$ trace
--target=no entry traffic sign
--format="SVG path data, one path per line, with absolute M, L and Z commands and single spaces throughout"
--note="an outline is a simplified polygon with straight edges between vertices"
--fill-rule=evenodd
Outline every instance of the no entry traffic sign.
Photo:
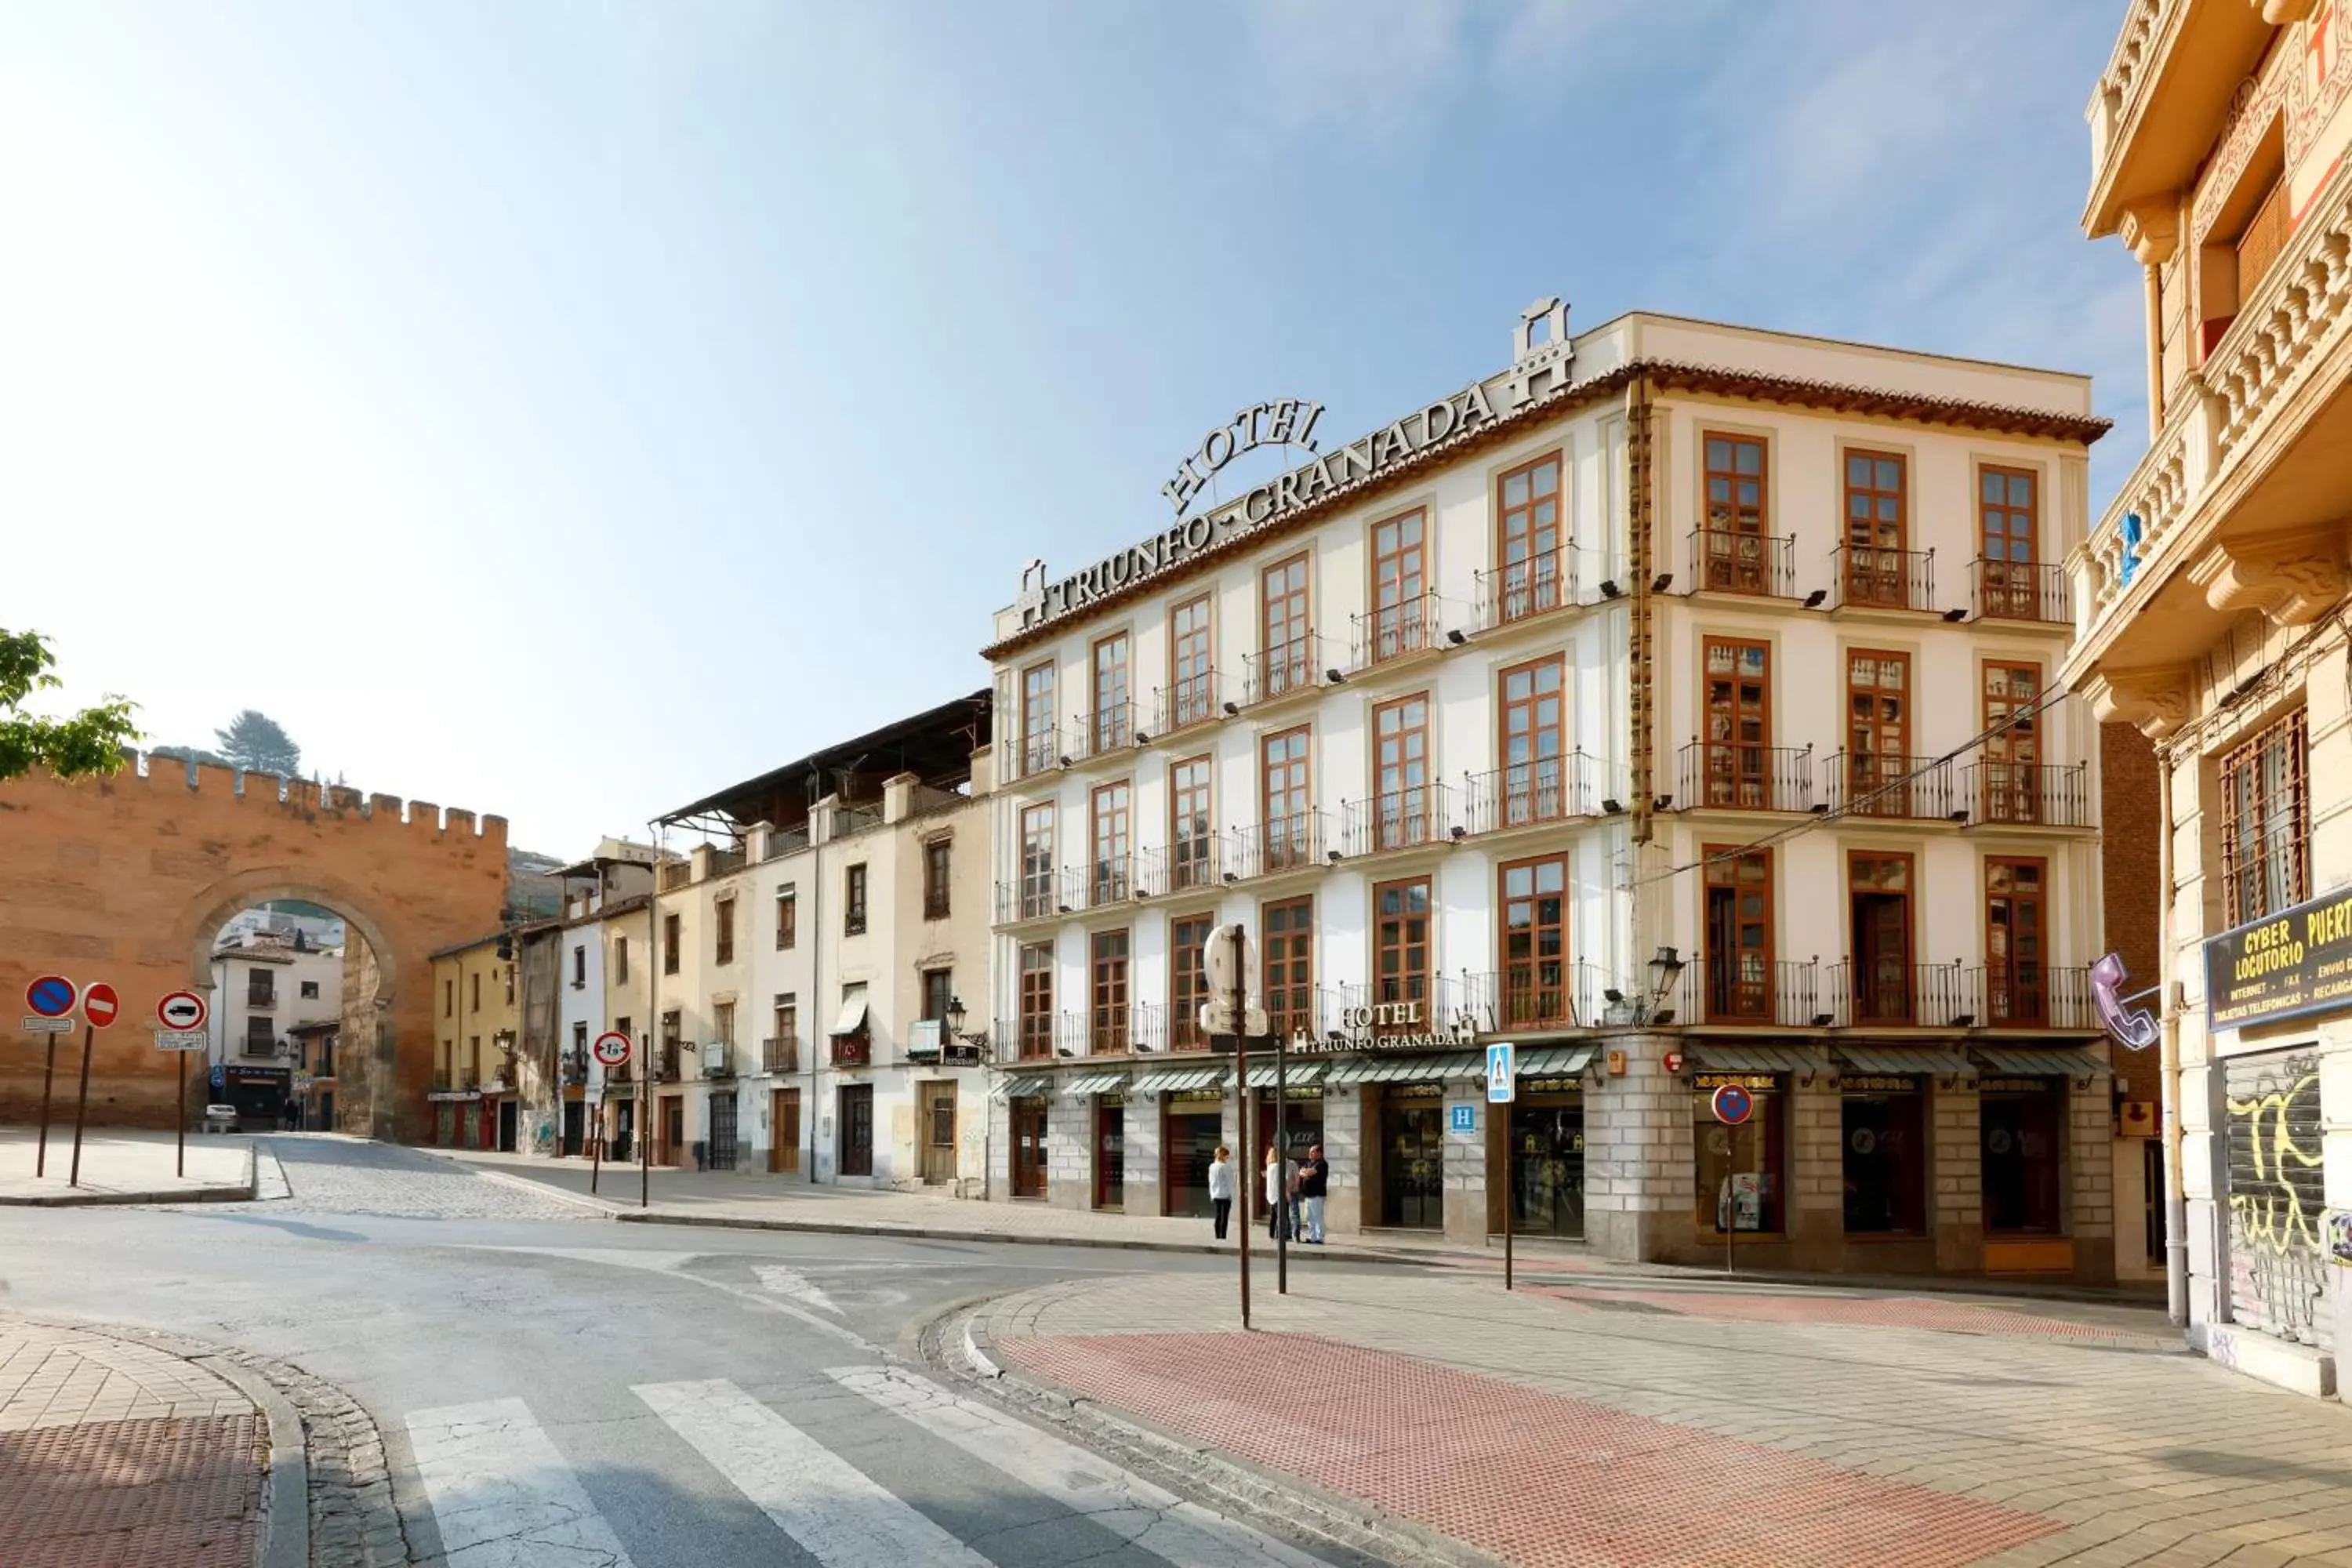
M 28 985 L 26 993 L 27 1005 L 35 1014 L 46 1017 L 62 1017 L 71 1012 L 77 997 L 77 987 L 66 977 L 51 974 L 38 977 Z
M 631 1043 L 627 1036 L 615 1032 L 606 1032 L 596 1038 L 592 1047 L 594 1058 L 602 1065 L 607 1068 L 615 1068 L 627 1062 L 631 1051 Z
M 208 1018 L 208 1005 L 199 994 L 187 991 L 177 991 L 164 995 L 158 1004 L 156 1018 L 163 1029 L 173 1031 L 194 1031 L 203 1029 Z
M 95 1026 L 107 1026 L 116 1020 L 119 1011 L 119 998 L 110 984 L 101 982 L 89 984 L 83 993 L 82 1006 L 86 1021 Z
M 1720 1123 L 1734 1126 L 1744 1123 L 1752 1116 L 1754 1102 L 1750 1091 L 1738 1084 L 1723 1084 L 1715 1090 L 1711 1101 L 1712 1110 Z

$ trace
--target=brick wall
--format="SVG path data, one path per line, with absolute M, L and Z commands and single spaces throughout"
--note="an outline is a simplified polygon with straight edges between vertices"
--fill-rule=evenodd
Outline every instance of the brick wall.
M 2130 723 L 2116 722 L 2100 726 L 2102 858 L 2101 879 L 2104 916 L 2103 951 L 2114 951 L 2123 958 L 2133 991 L 2157 985 L 2159 980 L 2158 925 L 2161 829 L 2159 769 L 2153 744 Z M 2128 1100 L 2159 1101 L 2158 1052 L 2117 1050 L 2111 1051 L 2116 1077 L 2124 1085 Z
M 369 948 L 382 977 L 373 997 L 348 994 L 338 1118 L 378 1134 L 423 1142 L 433 1042 L 428 953 L 497 928 L 507 877 L 505 820 L 424 803 L 290 782 L 226 769 L 136 763 L 110 779 L 66 783 L 44 774 L 0 784 L 0 991 L 13 999 L 41 972 L 112 983 L 121 999 L 121 1021 L 100 1033 L 92 1061 L 89 1115 L 93 1124 L 171 1125 L 174 1116 L 173 1063 L 152 1042 L 155 1005 L 170 990 L 210 986 L 209 948 L 219 925 L 237 910 L 269 898 L 306 898 L 343 914 L 352 933 L 350 953 Z M 38 1110 L 39 1061 L 28 1052 L 0 1053 L 0 1120 L 23 1121 Z

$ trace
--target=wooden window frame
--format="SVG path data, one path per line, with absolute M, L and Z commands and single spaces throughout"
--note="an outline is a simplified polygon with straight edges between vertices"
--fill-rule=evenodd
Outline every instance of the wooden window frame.
M 1915 984 L 1917 967 L 1918 878 L 1917 855 L 1912 851 L 1856 847 L 1846 850 L 1844 860 L 1848 930 L 1851 1024 L 1856 1026 L 1912 1025 L 1917 1021 L 1918 1005 Z M 1904 1011 L 1898 1014 L 1875 1011 L 1865 1014 L 1862 1009 L 1865 993 L 1874 999 L 1883 994 L 1874 979 L 1865 980 L 1861 931 L 1853 921 L 1855 898 L 1864 894 L 1885 894 L 1886 890 L 1859 884 L 1854 870 L 1860 862 L 1901 862 L 1906 868 L 1903 885 L 1905 948 L 1901 983 Z
M 1169 613 L 1170 671 L 1170 702 L 1165 722 L 1173 730 L 1212 719 L 1216 711 L 1214 684 L 1215 650 L 1213 595 L 1205 592 L 1172 605 Z M 1189 611 L 1199 613 L 1199 626 L 1188 629 L 1182 624 Z
M 1301 1029 L 1313 1033 L 1318 1026 L 1314 1005 L 1316 963 L 1315 900 L 1311 893 L 1262 902 L 1259 913 L 1264 941 L 1261 950 L 1262 986 L 1271 1030 L 1286 1037 Z
M 1497 619 L 1505 624 L 1558 608 L 1565 602 L 1564 587 L 1572 578 L 1567 569 L 1568 532 L 1564 451 L 1555 448 L 1496 475 L 1494 490 L 1496 521 L 1496 571 L 1502 596 L 1496 605 Z M 1550 546 L 1539 549 L 1536 542 L 1544 531 L 1533 521 L 1536 510 L 1547 499 L 1554 503 Z M 1508 499 L 1510 482 L 1523 478 L 1528 481 L 1527 500 L 1514 506 Z M 1535 477 L 1548 467 L 1551 471 L 1549 490 L 1539 489 Z
M 1286 870 L 1305 864 L 1313 852 L 1307 825 L 1313 810 L 1312 774 L 1313 742 L 1311 726 L 1301 725 L 1261 736 L 1258 744 L 1261 782 L 1261 829 L 1264 851 L 1262 871 Z M 1277 794 L 1275 785 L 1276 764 L 1270 764 L 1268 752 L 1276 742 L 1287 743 L 1302 737 L 1305 744 L 1300 756 L 1284 759 L 1277 766 L 1285 772 L 1296 768 L 1305 783 L 1300 793 L 1305 802 L 1295 811 L 1286 807 L 1293 792 L 1286 786 L 1280 792 L 1285 809 L 1276 810 Z
M 680 972 L 682 939 L 682 923 L 680 914 L 674 912 L 666 912 L 663 917 L 663 973 L 675 974 Z
M 1133 1048 L 1130 1019 L 1132 942 L 1129 929 L 1123 927 L 1088 933 L 1088 1052 L 1094 1055 L 1122 1055 Z M 1107 944 L 1116 941 L 1119 947 L 1116 954 L 1107 951 Z
M 1777 866 L 1772 847 L 1706 843 L 1700 851 L 1705 866 L 1702 894 L 1701 1014 L 1707 1022 L 1778 1024 Z M 1737 964 L 1748 949 L 1737 936 L 1743 924 L 1738 904 L 1744 884 L 1738 874 L 1743 864 L 1760 860 L 1764 869 L 1764 942 L 1761 956 L 1762 978 L 1750 983 L 1739 974 Z M 1717 888 L 1731 890 L 1735 940 L 1725 974 L 1716 973 L 1717 952 L 1708 902 Z
M 2042 474 L 2032 468 L 1986 462 L 1976 465 L 1976 539 L 1982 614 L 1999 618 L 2032 621 L 2041 620 L 2040 565 L 2042 556 L 2042 533 L 2041 522 Z M 2005 497 L 2010 480 L 2023 479 L 2028 487 L 2028 500 L 2021 510 Z M 2027 553 L 2021 561 L 2013 556 L 2014 545 L 2020 535 L 2014 524 L 2021 515 Z M 1996 557 L 1989 548 L 1994 538 L 1990 525 L 1997 514 L 2003 524 L 1998 536 L 2005 549 Z M 1988 479 L 2000 479 L 2005 494 L 2000 500 L 1990 500 L 1984 493 Z
M 1774 645 L 1764 638 L 1708 636 L 1702 637 L 1700 669 L 1701 763 L 1700 791 L 1708 807 L 1738 809 L 1772 809 L 1777 806 L 1778 783 L 1773 756 L 1775 722 Z M 1738 665 L 1742 650 L 1759 648 L 1764 657 L 1760 676 L 1759 741 L 1742 740 L 1738 732 L 1743 712 L 1738 689 L 1744 679 Z M 1711 668 L 1712 656 L 1718 647 L 1730 652 L 1730 672 L 1723 678 L 1729 685 L 1729 738 L 1718 741 L 1711 731 L 1716 711 L 1707 685 L 1716 679 Z M 1753 774 L 1743 774 L 1738 765 L 1742 753 L 1754 752 L 1757 767 Z M 1726 787 L 1722 798 L 1716 798 L 1718 772 L 1715 764 L 1719 754 L 1728 762 L 1719 773 Z M 1758 794 L 1754 800 L 1742 799 L 1741 783 L 1751 778 Z
M 1028 920 L 1054 913 L 1060 902 L 1055 862 L 1056 804 L 1046 801 L 1024 806 L 1019 816 L 1018 917 Z
M 1089 843 L 1088 880 L 1090 907 L 1123 900 L 1133 893 L 1133 795 L 1131 780 L 1118 779 L 1097 785 L 1089 793 Z
M 1311 552 L 1302 551 L 1262 567 L 1259 574 L 1261 677 L 1255 696 L 1262 700 L 1315 682 L 1312 650 L 1313 578 Z M 1294 566 L 1298 570 L 1298 586 L 1276 592 L 1274 581 L 1277 574 L 1286 575 Z M 1278 643 L 1275 638 L 1276 605 L 1283 610 L 1283 625 L 1288 635 Z
M 1025 667 L 1020 675 L 1022 699 L 1019 777 L 1034 774 L 1055 766 L 1058 759 L 1054 737 L 1055 730 L 1054 707 L 1057 673 L 1055 662 L 1049 659 Z
M 1198 1023 L 1198 1010 L 1208 998 L 1203 949 L 1209 933 L 1214 930 L 1218 921 L 1213 910 L 1171 915 L 1169 923 L 1170 1048 L 1182 1050 L 1204 1049 L 1208 1042 Z
M 1419 650 L 1427 646 L 1430 630 L 1425 605 L 1429 593 L 1429 511 L 1425 506 L 1416 506 L 1375 521 L 1369 527 L 1370 636 L 1366 662 L 1376 663 Z M 1393 549 L 1382 546 L 1383 531 L 1397 530 L 1397 542 Z M 1407 523 L 1418 530 L 1411 542 L 1404 542 L 1403 531 Z M 1395 567 L 1393 584 L 1389 581 L 1391 565 Z M 1407 592 L 1407 581 L 1419 584 Z
M 1122 628 L 1094 640 L 1090 646 L 1087 743 L 1089 755 L 1101 756 L 1126 743 L 1137 728 L 1133 719 L 1133 644 L 1129 634 Z M 1116 649 L 1118 658 L 1107 667 L 1105 653 Z M 1107 681 L 1116 688 L 1116 695 L 1107 693 Z
M 2013 723 L 2007 721 L 2016 710 L 2044 699 L 2047 675 L 2039 660 L 1984 658 L 1979 664 L 1979 732 L 1986 736 L 1980 764 L 1984 770 L 1980 796 L 1975 804 L 1978 819 L 1990 823 L 2034 824 L 2044 818 L 2042 782 L 2042 713 L 2037 712 Z M 2021 703 L 2012 692 L 1998 699 L 2011 712 L 1995 717 L 1996 696 L 1989 688 L 1995 671 L 2012 676 L 2023 670 L 2033 679 L 2033 698 Z M 2021 746 L 2028 754 L 2018 755 Z
M 1425 874 L 1375 883 L 1370 891 L 1371 957 L 1370 996 L 1373 1006 L 1408 1003 L 1433 1004 L 1435 973 L 1436 908 L 1433 878 Z M 1419 917 L 1425 927 L 1421 940 L 1422 962 L 1418 971 L 1399 970 L 1399 986 L 1418 977 L 1420 994 L 1386 995 L 1388 982 L 1383 962 L 1391 952 L 1408 952 L 1413 944 L 1403 933 L 1402 924 L 1415 918 L 1409 910 L 1393 917 L 1400 928 L 1393 937 L 1388 928 L 1391 918 L 1382 912 L 1383 900 L 1391 892 L 1402 893 L 1419 888 L 1427 905 Z M 1432 1033 L 1436 1022 L 1433 1014 L 1425 1013 L 1418 1023 L 1396 1022 L 1385 1026 L 1375 1024 L 1375 1033 Z
M 923 895 L 924 918 L 928 921 L 941 921 L 950 918 L 951 904 L 950 892 L 952 863 L 952 837 L 943 836 L 926 840 L 923 846 L 924 885 Z
M 1507 1030 L 1591 1023 L 1576 1016 L 1574 988 L 1572 857 L 1565 849 L 1502 862 L 1496 867 L 1497 971 L 1497 1027 Z M 1512 953 L 1514 904 L 1522 901 L 1537 906 L 1547 896 L 1539 884 L 1541 869 L 1557 866 L 1560 875 L 1557 982 L 1545 985 L 1539 973 L 1544 960 L 1537 946 L 1538 934 L 1553 927 L 1538 921 L 1529 921 L 1530 951 L 1522 960 Z M 1518 895 L 1510 892 L 1510 879 L 1515 872 L 1535 873 L 1528 893 Z M 1517 1006 L 1516 997 L 1531 993 L 1538 1000 L 1533 1007 Z M 1531 973 L 1528 984 L 1516 986 L 1513 976 L 1523 967 Z
M 730 897 L 714 900 L 714 965 L 732 964 L 735 957 L 734 921 L 736 900 Z
M 795 885 L 779 889 L 775 896 L 776 920 L 774 946 L 779 952 L 794 949 L 797 940 L 797 900 Z
M 624 933 L 616 933 L 614 939 L 613 968 L 614 984 L 625 985 L 630 982 L 629 965 L 630 960 L 628 937 Z M 508 1001 L 512 1002 L 511 986 L 509 983 Z
M 1769 439 L 1765 436 L 1703 427 L 1699 436 L 1701 471 L 1699 585 L 1707 590 L 1760 597 L 1772 595 L 1775 585 L 1769 545 L 1772 502 L 1770 489 L 1771 458 Z M 1738 500 L 1738 488 L 1752 481 L 1757 491 L 1752 531 L 1747 527 L 1748 510 Z M 1752 477 L 1738 470 L 1738 453 L 1750 447 L 1757 453 L 1757 468 Z M 1730 467 L 1717 468 L 1712 445 L 1725 443 Z M 1731 493 L 1718 504 L 1713 491 L 1719 479 Z
M 1051 942 L 1023 943 L 1018 952 L 1016 1015 L 1017 1055 L 1022 1060 L 1052 1059 L 1055 1054 L 1055 951 Z
M 1982 933 L 1985 971 L 1984 1003 L 1987 1026 L 2045 1026 L 2049 1021 L 2049 979 L 2051 968 L 2051 889 L 2049 861 L 2046 857 L 1988 856 L 1983 859 L 1980 881 Z M 2030 981 L 2018 977 L 2016 908 L 2030 902 L 2037 911 L 2035 936 L 2041 950 L 2032 961 L 2037 974 Z M 2013 875 L 2018 868 L 2032 868 L 2037 879 L 2031 897 L 2020 897 L 2014 887 L 2007 893 L 1996 893 L 1991 883 L 1996 868 L 2008 868 Z M 2010 903 L 2009 952 L 2000 960 L 1995 959 L 1995 905 L 2005 899 Z M 2006 1008 L 1996 998 L 2011 998 Z
M 1843 649 L 1843 728 L 1841 750 L 1845 757 L 1846 805 L 1863 816 L 1902 818 L 1912 816 L 1913 787 L 1909 780 L 1916 668 L 1908 650 L 1853 647 Z M 1890 724 L 1878 712 L 1889 692 L 1874 678 L 1889 661 L 1899 665 L 1904 675 L 1897 716 L 1891 723 L 1901 742 L 1889 765 L 1882 742 Z M 1856 661 L 1872 660 L 1874 684 L 1858 689 L 1854 678 Z M 1867 721 L 1858 721 L 1854 709 L 1858 691 L 1870 692 L 1874 712 Z M 1867 724 L 1873 744 L 1865 749 L 1856 743 L 1856 725 Z
M 2225 925 L 2231 929 L 2274 916 L 2311 898 L 2309 754 L 2306 710 L 2300 705 L 2229 751 L 2221 761 L 2219 774 L 2222 810 L 2221 867 L 2225 899 Z M 2265 822 L 2274 814 L 2274 795 L 2282 786 L 2286 794 L 2287 843 L 2264 843 Z M 2275 786 L 2265 775 L 2264 752 L 2284 748 L 2284 757 Z M 2271 862 L 2275 856 L 2286 862 L 2277 901 L 2270 898 Z
M 1854 445 L 1839 449 L 1841 511 L 1840 517 L 1841 564 L 1845 582 L 1843 598 L 1846 603 L 1880 608 L 1911 608 L 1908 562 L 1912 534 L 1909 498 L 1910 458 L 1908 453 Z M 1896 501 L 1895 539 L 1892 545 L 1879 541 L 1878 500 L 1892 495 Z M 1857 540 L 1853 501 L 1857 495 L 1871 497 L 1867 540 Z M 1875 483 L 1875 463 L 1893 462 L 1897 468 L 1897 487 L 1891 491 Z M 1870 483 L 1856 485 L 1850 466 L 1858 458 L 1873 465 Z M 1891 552 L 1892 563 L 1880 559 Z
M 1384 850 L 1428 843 L 1435 835 L 1431 799 L 1433 789 L 1430 747 L 1430 693 L 1424 689 L 1376 704 L 1370 712 L 1373 750 L 1372 800 L 1374 847 Z M 1383 729 L 1391 715 L 1408 716 L 1416 706 L 1420 712 L 1416 722 L 1402 722 L 1392 735 Z M 1417 766 L 1420 775 L 1418 782 L 1408 782 L 1408 774 Z M 1395 745 L 1396 757 L 1391 757 L 1391 741 Z M 1417 741 L 1418 756 L 1412 754 Z
M 860 861 L 845 866 L 845 891 L 844 936 L 864 935 L 868 929 L 870 880 L 867 862 Z
M 1496 721 L 1497 797 L 1501 807 L 1496 826 L 1514 826 L 1561 818 L 1568 815 L 1565 769 L 1569 727 L 1565 653 L 1556 652 L 1500 668 L 1496 674 Z M 1554 721 L 1548 728 L 1535 721 L 1546 694 L 1538 689 L 1540 677 L 1549 671 L 1557 680 L 1549 696 L 1558 710 Z M 1514 739 L 1527 739 L 1532 754 L 1516 761 L 1512 755 Z M 1526 677 L 1530 687 L 1524 697 L 1512 696 L 1513 680 Z M 1514 735 L 1514 716 L 1527 715 L 1526 730 Z M 1549 733 L 1552 750 L 1544 755 L 1538 741 Z
M 1169 767 L 1168 792 L 1170 805 L 1169 843 L 1169 887 L 1171 891 L 1209 885 L 1214 880 L 1213 852 L 1213 826 L 1214 758 L 1211 752 L 1172 761 Z M 1186 783 L 1187 774 L 1198 769 L 1197 783 Z M 1188 823 L 1188 816 L 1197 817 L 1197 833 Z

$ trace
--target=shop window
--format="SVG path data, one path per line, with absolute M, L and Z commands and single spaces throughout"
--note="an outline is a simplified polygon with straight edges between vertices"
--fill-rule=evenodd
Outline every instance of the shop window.
M 2062 1184 L 2068 1086 L 2063 1079 L 1985 1079 L 1979 1086 L 1983 1223 L 1986 1235 L 2057 1236 L 2063 1229 Z
M 2267 918 L 2309 898 L 2308 847 L 2310 836 L 2305 710 L 2298 709 L 2230 752 L 2221 763 L 2222 830 L 2221 856 L 2227 924 L 2233 927 Z
M 1740 1234 L 1781 1235 L 1785 1230 L 1786 1092 L 1780 1074 L 1700 1073 L 1695 1076 L 1694 1131 L 1696 1187 L 1696 1223 L 1702 1232 L 1721 1236 L 1727 1227 Z M 1748 1089 L 1753 1100 L 1753 1114 L 1740 1125 L 1727 1127 L 1716 1118 L 1711 1100 L 1716 1089 L 1735 1083 Z
M 1844 1230 L 1851 1235 L 1916 1235 L 1927 1231 L 1927 1177 L 1924 1103 L 1921 1080 L 1911 1076 L 1846 1075 L 1843 1081 L 1842 1121 Z

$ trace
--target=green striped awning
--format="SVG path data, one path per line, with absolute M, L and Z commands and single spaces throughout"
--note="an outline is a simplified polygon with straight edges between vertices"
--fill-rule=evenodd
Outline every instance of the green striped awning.
M 1988 1071 L 2007 1076 L 2087 1078 L 2108 1072 L 2108 1065 L 2086 1048 L 2076 1047 L 2032 1047 L 1979 1046 L 1972 1047 L 1973 1054 Z
M 1694 1042 L 1687 1050 L 1692 1062 L 1702 1068 L 1723 1071 L 1764 1073 L 1815 1071 L 1823 1064 L 1811 1051 L 1766 1044 L 1709 1042 Z
M 1842 1066 L 1861 1073 L 1899 1075 L 1934 1074 L 1949 1076 L 1975 1074 L 1976 1065 L 1958 1051 L 1931 1046 L 1849 1045 L 1843 1042 L 1832 1047 L 1833 1056 Z
M 1485 1056 L 1481 1050 L 1434 1055 L 1363 1056 L 1341 1060 L 1329 1069 L 1324 1081 L 1330 1087 L 1365 1083 L 1445 1081 L 1484 1078 Z
M 1129 1088 L 1129 1091 L 1137 1093 L 1163 1093 L 1192 1090 L 1221 1085 L 1228 1076 L 1228 1069 L 1219 1066 L 1191 1066 L 1180 1068 L 1162 1069 L 1142 1075 Z
M 1309 1061 L 1294 1061 L 1285 1065 L 1285 1087 L 1311 1084 L 1322 1079 L 1329 1065 L 1326 1060 L 1318 1059 Z M 1270 1088 L 1276 1084 L 1276 1066 L 1270 1062 L 1252 1064 L 1248 1073 L 1248 1086 L 1252 1088 Z
M 1008 1076 L 999 1079 L 992 1091 L 992 1098 L 1002 1100 L 1031 1097 L 1049 1092 L 1054 1085 L 1051 1076 Z
M 1126 1081 L 1128 1074 L 1123 1070 L 1080 1075 L 1066 1080 L 1060 1086 L 1063 1096 L 1075 1098 L 1116 1090 Z
M 1539 1046 L 1516 1053 L 1516 1072 L 1518 1077 L 1564 1077 L 1581 1073 L 1597 1055 L 1597 1047 L 1587 1044 L 1562 1046 Z

